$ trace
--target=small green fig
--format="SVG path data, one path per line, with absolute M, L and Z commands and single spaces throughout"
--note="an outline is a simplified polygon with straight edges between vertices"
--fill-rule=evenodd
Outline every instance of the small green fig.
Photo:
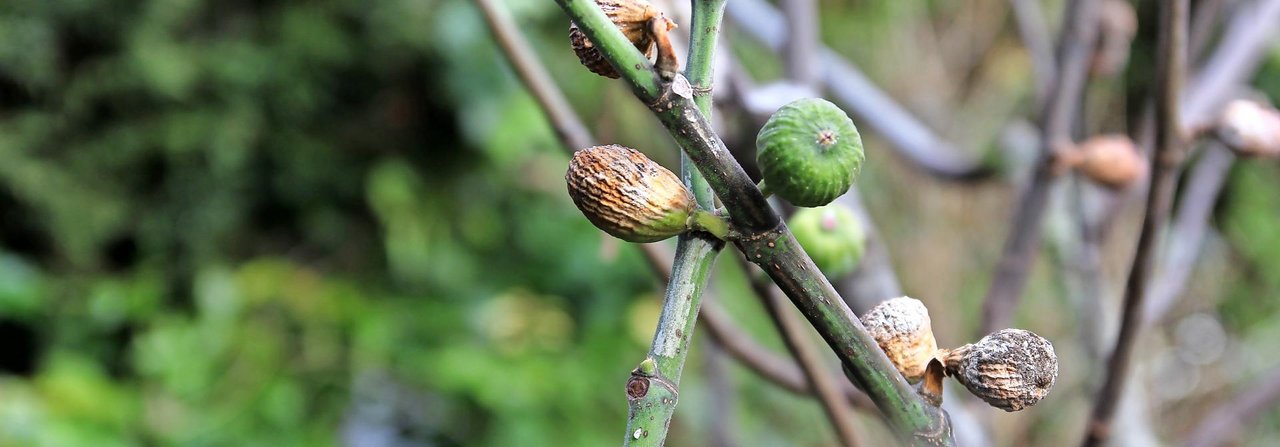
M 631 242 L 657 242 L 690 230 L 706 231 L 719 238 L 725 238 L 728 232 L 727 223 L 717 215 L 699 208 L 692 193 L 682 182 L 679 177 L 638 151 L 619 145 L 594 146 L 574 153 L 566 173 L 568 191 L 574 203 L 595 226 L 615 237 Z
M 852 272 L 859 262 L 864 251 L 866 238 L 861 223 L 856 215 L 846 207 L 836 204 L 815 208 L 801 208 L 793 215 L 788 224 L 800 245 L 823 273 L 829 277 L 837 278 Z
M 794 101 L 782 107 L 770 117 L 757 136 L 757 160 L 764 182 L 765 187 L 796 206 L 813 207 L 827 204 L 846 192 L 851 187 L 864 159 L 864 151 L 859 133 L 852 121 L 839 107 L 823 99 L 807 98 Z

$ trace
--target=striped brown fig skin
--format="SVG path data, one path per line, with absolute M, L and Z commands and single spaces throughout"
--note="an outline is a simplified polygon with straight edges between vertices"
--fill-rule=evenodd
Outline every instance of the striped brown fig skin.
M 566 175 L 568 191 L 574 203 L 593 224 L 613 236 L 631 242 L 653 242 L 663 240 L 686 231 L 688 218 L 697 206 L 692 194 L 675 174 L 633 149 L 617 145 L 607 145 L 578 150 L 571 159 Z
M 629 41 L 649 59 L 654 53 L 654 41 L 647 29 L 647 21 L 662 15 L 650 2 L 642 0 L 595 0 L 609 19 L 614 23 Z M 572 46 L 581 63 L 595 74 L 615 79 L 621 77 L 588 38 L 575 24 L 571 23 L 569 35 Z
M 1018 329 L 1005 329 L 982 338 L 978 343 L 966 345 L 938 356 L 945 366 L 945 373 L 956 378 L 971 392 L 989 404 L 1007 411 L 1018 411 L 1037 403 L 1049 393 L 1055 383 L 1058 371 L 1058 361 L 1052 344 L 1047 340 L 1031 332 Z

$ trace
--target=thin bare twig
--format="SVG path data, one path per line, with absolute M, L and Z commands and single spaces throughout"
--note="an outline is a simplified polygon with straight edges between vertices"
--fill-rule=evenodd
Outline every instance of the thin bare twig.
M 904 295 L 902 288 L 893 267 L 888 248 L 862 202 L 859 191 L 853 187 L 850 191 L 836 200 L 854 212 L 861 222 L 865 235 L 866 247 L 858 266 L 854 272 L 837 282 L 838 289 L 849 305 L 859 314 L 865 313 L 884 300 Z
M 1259 417 L 1267 414 L 1269 410 L 1274 411 L 1276 402 L 1280 399 L 1280 367 L 1272 370 L 1263 377 L 1245 386 L 1234 398 L 1218 407 L 1206 412 L 1209 416 L 1192 430 L 1184 446 L 1189 447 L 1212 447 L 1229 443 L 1240 435 L 1240 430 Z
M 726 311 L 712 300 L 704 303 L 700 315 L 702 327 L 711 339 L 715 341 L 736 360 L 762 378 L 790 392 L 800 395 L 811 395 L 813 391 L 800 368 L 793 362 L 753 342 L 751 336 L 734 323 Z M 875 406 L 866 395 L 846 381 L 840 381 L 839 386 L 842 394 L 857 408 L 878 414 Z
M 940 178 L 959 180 L 975 179 L 989 175 L 992 171 L 984 165 L 980 157 L 956 147 L 944 139 L 913 116 L 905 109 L 876 86 L 852 64 L 825 47 L 819 47 L 818 53 L 822 70 L 822 82 L 836 101 L 859 122 L 883 137 L 907 159 L 916 166 Z M 764 0 L 733 0 L 725 11 L 729 18 L 754 39 L 764 44 L 777 54 L 782 54 L 788 31 L 782 15 Z
M 519 29 L 505 9 L 497 4 L 497 0 L 475 0 L 504 55 L 518 74 L 518 78 L 522 81 L 546 114 L 557 134 L 570 150 L 582 149 L 590 146 L 594 140 L 587 129 L 578 118 L 543 65 L 535 59 L 535 53 L 525 39 L 518 33 Z
M 1218 21 L 1218 17 L 1227 0 L 1203 0 L 1195 3 L 1190 25 L 1188 57 L 1192 64 L 1202 55 L 1209 42 L 1213 27 Z
M 1008 0 L 1017 30 L 1031 60 L 1037 103 L 1043 102 L 1052 85 L 1052 81 L 1056 68 L 1051 38 L 1045 18 L 1039 0 Z
M 801 85 L 815 87 L 820 78 L 819 49 L 819 30 L 815 0 L 781 0 L 781 4 L 787 24 L 787 28 L 792 31 L 787 35 L 785 46 L 786 50 L 783 57 L 785 62 L 787 78 Z
M 808 337 L 804 322 L 795 315 L 786 297 L 782 295 L 763 274 L 754 277 L 751 281 L 752 289 L 761 300 L 789 350 L 801 369 L 827 415 L 842 445 L 853 446 L 859 445 L 857 431 L 854 426 L 853 413 L 848 401 L 840 391 L 838 383 L 847 381 L 837 379 L 823 362 L 820 353 Z M 744 269 L 751 270 L 744 262 L 740 262 Z
M 1031 181 L 1017 203 L 1011 228 L 984 303 L 981 334 L 986 334 L 1008 325 L 1012 319 L 1040 245 L 1042 223 L 1049 197 L 1050 187 L 1057 175 L 1054 171 L 1053 162 L 1057 146 L 1070 142 L 1071 123 L 1087 78 L 1088 63 L 1093 52 L 1097 35 L 1097 20 L 1098 0 L 1070 0 L 1067 5 L 1066 18 L 1061 31 L 1057 52 L 1057 72 L 1040 116 L 1039 125 L 1042 135 L 1041 151 Z
M 1081 324 L 1078 332 L 1088 348 L 1090 359 L 1106 355 L 1103 341 L 1107 334 L 1107 322 L 1111 320 L 1110 313 L 1098 298 L 1105 293 L 1101 271 L 1102 244 L 1110 224 L 1120 209 L 1118 204 L 1128 199 L 1129 194 L 1120 194 L 1100 189 L 1083 187 L 1085 180 L 1076 175 L 1071 190 L 1077 229 L 1080 239 L 1068 264 L 1067 274 L 1074 277 L 1068 282 L 1081 312 Z M 1181 208 L 1171 230 L 1176 236 L 1167 239 L 1171 245 L 1164 255 L 1169 259 L 1162 260 L 1159 271 L 1174 271 L 1189 272 L 1191 259 L 1179 254 L 1191 250 L 1190 256 L 1194 257 L 1204 226 L 1203 222 L 1196 226 Z M 1195 5 L 1191 20 L 1188 55 L 1190 65 L 1205 51 L 1225 0 L 1205 0 Z M 1177 295 L 1184 283 L 1160 272 L 1152 289 L 1155 296 Z M 1166 310 L 1171 300 L 1153 297 L 1148 299 L 1147 323 L 1153 323 L 1151 308 L 1159 303 Z M 1101 212 L 1090 217 L 1085 203 L 1101 203 Z M 1206 182 L 1193 180 L 1188 190 L 1207 188 Z M 1223 154 L 1219 153 L 1202 160 L 1217 162 Z M 1194 91 L 1187 91 L 1188 98 L 1200 96 Z M 1228 165 L 1217 168 L 1223 171 Z
M 1216 46 L 1214 51 L 1188 84 L 1181 109 L 1183 129 L 1201 129 L 1209 125 L 1215 118 L 1219 105 L 1236 96 L 1237 91 L 1255 71 L 1270 41 L 1280 30 L 1268 25 L 1280 20 L 1280 0 L 1261 0 L 1255 3 L 1239 7 L 1224 27 L 1228 32 Z M 1189 272 L 1195 259 L 1207 223 L 1191 220 L 1191 214 L 1196 214 L 1207 220 L 1212 203 L 1207 203 L 1208 209 L 1186 208 L 1186 213 L 1181 207 L 1172 229 L 1177 237 L 1171 237 L 1161 269 L 1166 272 Z M 1149 323 L 1160 320 L 1182 292 L 1185 282 L 1176 277 L 1162 273 L 1153 286 L 1146 319 Z M 1212 176 L 1224 176 L 1231 163 L 1224 163 L 1225 153 L 1213 154 L 1219 150 L 1212 147 L 1201 159 L 1200 163 L 1210 163 L 1207 167 L 1192 169 L 1189 194 L 1208 188 L 1213 182 L 1195 179 L 1210 176 L 1211 171 L 1219 171 Z M 1109 230 L 1109 223 L 1118 212 L 1124 199 L 1116 194 L 1105 198 L 1105 212 L 1101 224 L 1094 224 L 1103 235 Z M 1145 118 L 1137 134 L 1148 148 L 1151 144 L 1151 132 L 1147 131 L 1153 124 L 1153 114 Z M 1135 195 L 1140 195 L 1143 191 L 1135 191 Z
M 1179 206 L 1167 237 L 1168 244 L 1159 273 L 1153 280 L 1146 301 L 1144 316 L 1145 324 L 1153 324 L 1161 320 L 1171 310 L 1184 289 L 1197 259 L 1201 244 L 1208 227 L 1208 220 L 1235 159 L 1234 153 L 1215 141 L 1203 154 L 1190 173 L 1182 194 Z
M 1111 428 L 1110 424 L 1127 379 L 1133 349 L 1142 326 L 1143 301 L 1146 297 L 1148 282 L 1155 265 L 1156 246 L 1172 205 L 1177 169 L 1184 155 L 1185 145 L 1179 116 L 1187 45 L 1188 0 L 1167 0 L 1161 3 L 1160 16 L 1157 82 L 1155 95 L 1156 123 L 1156 146 L 1152 157 L 1153 163 L 1150 189 L 1143 226 L 1126 287 L 1122 318 L 1115 346 L 1108 361 L 1103 384 L 1096 398 L 1084 442 L 1086 446 L 1099 445 L 1109 439 Z
M 1218 43 L 1215 51 L 1205 63 L 1205 68 L 1195 75 L 1187 85 L 1188 94 L 1183 98 L 1181 122 L 1184 129 L 1195 129 L 1216 117 L 1220 105 L 1232 97 L 1232 91 L 1245 81 L 1256 69 L 1262 56 L 1273 43 L 1272 38 L 1280 33 L 1280 28 L 1274 24 L 1280 23 L 1280 0 L 1260 0 L 1254 3 L 1241 6 Z
M 703 355 L 704 375 L 706 376 L 710 407 L 717 409 L 709 415 L 710 422 L 708 429 L 708 446 L 713 447 L 731 447 L 740 445 L 736 428 L 736 404 L 734 396 L 734 387 L 727 366 L 726 354 L 720 346 L 710 340 L 704 340 L 702 344 L 704 348 Z M 711 297 L 704 293 L 704 305 L 706 299 Z

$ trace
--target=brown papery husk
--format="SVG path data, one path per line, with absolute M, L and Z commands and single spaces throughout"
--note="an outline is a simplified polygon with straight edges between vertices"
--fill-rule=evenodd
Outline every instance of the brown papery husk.
M 675 27 L 674 22 L 664 18 L 655 6 L 645 0 L 596 0 L 597 4 L 614 25 L 618 28 L 629 41 L 648 58 L 653 58 L 655 39 L 649 28 L 649 21 L 656 18 L 665 21 L 669 30 Z M 598 49 L 576 25 L 571 23 L 569 35 L 572 46 L 581 63 L 594 73 L 610 78 L 620 78 L 619 74 Z

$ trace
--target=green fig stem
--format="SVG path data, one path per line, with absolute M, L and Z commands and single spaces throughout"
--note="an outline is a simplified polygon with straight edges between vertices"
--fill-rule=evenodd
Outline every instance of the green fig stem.
M 693 193 L 699 206 L 687 222 L 710 228 L 704 233 L 680 234 L 663 305 L 649 355 L 627 383 L 628 417 L 624 447 L 660 447 L 665 444 L 666 436 L 678 402 L 680 377 L 694 331 L 705 285 L 724 243 L 705 235 L 711 233 L 722 239 L 729 228 L 722 218 L 706 210 L 715 207 L 715 196 L 707 182 L 685 152 L 681 152 L 681 178 Z M 692 4 L 691 36 L 685 76 L 692 87 L 701 92 L 710 92 L 712 84 L 713 59 L 726 0 L 694 0 Z M 625 71 L 633 88 L 657 93 L 661 87 L 653 83 L 652 68 L 633 46 L 624 45 L 613 36 L 608 45 L 619 59 L 611 59 L 621 71 Z M 593 2 L 577 2 L 577 9 L 584 13 L 573 17 L 576 22 L 599 22 L 598 9 L 591 12 Z M 709 116 L 711 112 L 711 95 L 703 94 L 694 98 L 701 113 Z M 588 30 L 603 30 L 607 34 L 612 25 Z
M 688 225 L 690 230 L 700 231 L 704 231 L 709 233 L 721 240 L 729 240 L 730 232 L 730 227 L 727 220 L 709 211 L 698 209 L 690 216 Z

